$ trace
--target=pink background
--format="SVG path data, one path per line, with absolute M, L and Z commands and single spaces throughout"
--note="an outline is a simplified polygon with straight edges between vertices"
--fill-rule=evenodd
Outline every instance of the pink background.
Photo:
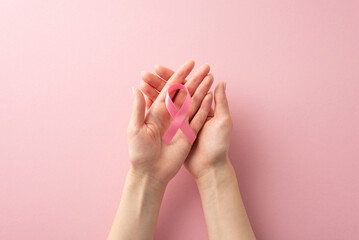
M 230 156 L 235 166 L 247 211 L 258 239 L 276 240 L 359 239 L 359 66 L 359 1 L 279 1 L 100 1 L 68 0 L 64 1 L 32 0 L 0 0 L 0 239 L 68 240 L 79 239 L 93 240 L 106 238 L 117 207 L 128 166 L 126 132 L 132 101 L 131 86 L 139 86 L 141 70 L 152 71 L 155 64 L 161 64 L 176 68 L 187 59 L 195 58 L 197 67 L 206 62 L 210 63 L 216 82 L 227 80 L 227 89 L 234 126 Z M 168 187 L 160 214 L 156 239 L 207 239 L 207 234 L 198 192 L 191 176 L 183 168 Z

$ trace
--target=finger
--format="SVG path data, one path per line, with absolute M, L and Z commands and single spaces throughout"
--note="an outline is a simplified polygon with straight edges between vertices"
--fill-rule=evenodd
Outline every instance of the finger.
M 137 128 L 142 126 L 144 122 L 145 114 L 145 105 L 146 105 L 144 97 L 141 91 L 138 89 L 133 88 L 132 90 L 134 95 L 134 100 L 132 112 L 130 122 L 131 125 Z
M 150 108 L 153 103 L 154 102 L 145 95 L 146 107 L 147 110 Z
M 174 71 L 168 68 L 161 65 L 155 65 L 155 73 L 162 79 L 166 82 L 169 80 L 174 73 Z M 171 92 L 169 95 L 171 99 L 175 99 L 174 98 L 177 93 L 177 91 L 173 91 L 175 92 Z M 186 80 L 186 78 L 184 82 L 188 81 Z
M 159 93 L 151 86 L 147 83 L 143 81 L 141 81 L 140 86 L 141 91 L 150 99 L 153 101 L 158 97 Z
M 214 114 L 215 116 L 220 115 L 218 116 L 229 115 L 229 108 L 227 99 L 225 91 L 226 85 L 225 87 L 225 82 L 221 82 L 216 86 L 214 94 L 215 105 Z
M 155 73 L 159 75 L 158 76 L 162 78 L 163 80 L 168 81 L 169 78 L 170 80 L 170 78 L 174 73 L 174 71 L 164 66 L 160 65 L 156 65 L 155 68 Z
M 176 71 L 166 83 L 155 102 L 163 102 L 165 101 L 165 97 L 168 89 L 171 85 L 177 83 L 182 84 L 186 78 L 192 70 L 194 66 L 194 60 L 189 60 L 186 62 L 177 69 Z
M 162 90 L 165 85 L 166 82 L 163 80 L 158 76 L 152 73 L 143 71 L 142 70 L 141 74 L 143 81 L 150 85 L 151 86 L 159 92 Z
M 194 117 L 190 125 L 194 133 L 197 135 L 200 130 L 204 124 L 207 119 L 208 114 L 210 110 L 213 98 L 213 96 L 211 92 L 209 92 L 204 98 L 200 108 Z
M 193 75 L 185 84 L 190 94 L 190 96 L 192 96 L 200 84 L 210 71 L 210 66 L 207 64 L 205 64 L 198 68 Z M 188 94 L 184 91 L 181 91 L 175 96 L 174 101 L 175 105 L 179 105 L 182 104 L 187 95 Z M 203 98 L 205 96 L 204 94 Z
M 198 86 L 201 80 L 209 73 L 210 69 L 210 68 L 209 64 L 204 64 L 198 69 L 190 80 L 186 80 L 185 82 L 188 89 L 192 96 L 195 91 L 195 90 Z M 161 78 L 166 81 L 167 80 L 174 74 L 174 71 L 164 66 L 160 65 L 156 65 L 155 68 L 155 73 Z
M 164 66 L 160 65 L 155 65 L 155 72 L 160 78 L 166 82 L 174 73 L 174 71 Z M 175 99 L 175 95 L 179 92 L 173 92 L 169 95 L 171 99 Z M 189 81 L 186 79 L 185 78 L 184 83 L 186 83 Z M 180 105 L 177 101 L 177 106 Z
M 211 107 L 210 111 L 208 115 L 209 118 L 214 117 L 214 109 Z
M 214 80 L 212 75 L 210 74 L 208 74 L 205 78 L 200 84 L 198 88 L 196 90 L 192 98 L 192 102 L 191 107 L 189 111 L 189 119 L 193 119 L 192 118 L 200 107 L 203 100 L 205 96 L 206 96 L 212 85 Z

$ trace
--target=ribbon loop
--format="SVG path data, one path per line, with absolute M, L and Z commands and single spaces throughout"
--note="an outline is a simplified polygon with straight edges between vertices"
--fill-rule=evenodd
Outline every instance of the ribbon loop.
M 183 132 L 189 142 L 192 144 L 196 138 L 196 136 L 187 121 L 185 121 L 191 105 L 191 98 L 190 94 L 188 90 L 185 85 L 179 84 L 175 84 L 170 86 L 166 94 L 166 107 L 168 111 L 173 119 L 172 122 L 162 138 L 164 142 L 169 145 L 179 128 Z M 172 100 L 169 95 L 169 93 L 176 90 L 185 90 L 187 94 L 183 104 L 179 110 L 175 106 Z

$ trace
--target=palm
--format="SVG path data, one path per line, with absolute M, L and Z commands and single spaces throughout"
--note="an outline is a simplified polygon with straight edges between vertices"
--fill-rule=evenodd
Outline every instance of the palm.
M 166 179 L 171 179 L 180 168 L 189 153 L 191 148 L 191 144 L 187 140 L 185 136 L 180 132 L 176 134 L 169 145 L 167 145 L 162 141 L 162 137 L 165 132 L 169 126 L 171 120 L 164 103 L 154 105 L 153 108 L 149 110 L 145 121 L 143 138 L 145 142 L 143 142 L 137 146 L 145 146 L 147 152 L 151 153 L 151 158 L 155 160 L 151 163 L 153 168 L 155 168 L 160 177 Z
M 186 168 L 196 177 L 198 177 L 202 171 L 211 166 L 216 164 L 218 159 L 223 159 L 228 151 L 229 142 L 232 124 L 229 114 L 227 101 L 224 92 L 224 86 L 222 83 L 221 90 L 216 94 L 219 101 L 216 104 L 216 108 L 214 114 L 208 117 L 201 130 L 185 162 Z M 154 71 L 163 79 L 168 80 L 174 72 L 166 67 L 160 66 Z M 153 84 L 159 86 L 160 79 L 155 75 L 146 75 L 144 79 Z M 192 111 L 193 113 L 197 111 L 198 105 L 194 105 Z M 144 88 L 146 94 L 149 95 L 152 93 L 148 89 Z M 156 91 L 161 91 L 162 87 L 157 87 Z M 147 101 L 147 106 L 151 107 L 151 102 Z M 190 85 L 190 80 L 185 83 Z M 156 100 L 155 99 L 152 95 L 152 100 Z
M 229 140 L 231 131 L 231 123 L 230 119 L 223 119 L 219 116 L 215 116 L 208 119 L 202 128 L 200 132 L 197 140 L 193 146 L 185 162 L 186 168 L 190 171 L 193 176 L 198 177 L 207 167 L 215 165 L 219 160 L 223 159 L 228 151 Z
M 162 140 L 163 135 L 170 125 L 171 117 L 165 105 L 165 91 L 160 94 L 156 100 L 148 110 L 146 114 L 142 113 L 140 115 L 144 115 L 143 119 L 140 124 L 134 127 L 130 124 L 128 134 L 129 150 L 130 158 L 134 167 L 142 170 L 144 174 L 151 173 L 155 173 L 154 178 L 163 181 L 169 181 L 177 173 L 190 151 L 191 145 L 183 133 L 178 131 L 168 146 Z M 202 126 L 208 114 L 212 98 L 207 97 L 205 101 L 207 102 L 207 109 L 204 109 L 205 115 L 201 114 L 197 117 L 198 121 L 198 125 L 191 125 L 192 130 L 197 134 L 199 130 Z M 179 83 L 183 81 L 193 67 L 188 66 L 179 69 L 179 73 L 169 80 L 168 83 Z M 139 99 L 143 98 L 142 93 L 136 92 Z M 170 84 L 166 84 L 167 88 Z

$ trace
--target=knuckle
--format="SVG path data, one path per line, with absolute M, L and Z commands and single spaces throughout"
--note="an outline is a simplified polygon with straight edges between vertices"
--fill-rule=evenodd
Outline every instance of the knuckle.
M 194 94 L 192 98 L 192 102 L 193 104 L 197 104 L 199 96 L 197 95 L 199 94 Z
M 222 117 L 221 120 L 221 124 L 222 126 L 226 126 L 232 128 L 233 124 L 231 117 L 227 115 L 227 116 Z
M 150 85 L 144 82 L 141 82 L 140 87 L 140 88 L 143 92 L 144 94 L 148 96 L 148 95 L 152 94 L 152 89 Z

